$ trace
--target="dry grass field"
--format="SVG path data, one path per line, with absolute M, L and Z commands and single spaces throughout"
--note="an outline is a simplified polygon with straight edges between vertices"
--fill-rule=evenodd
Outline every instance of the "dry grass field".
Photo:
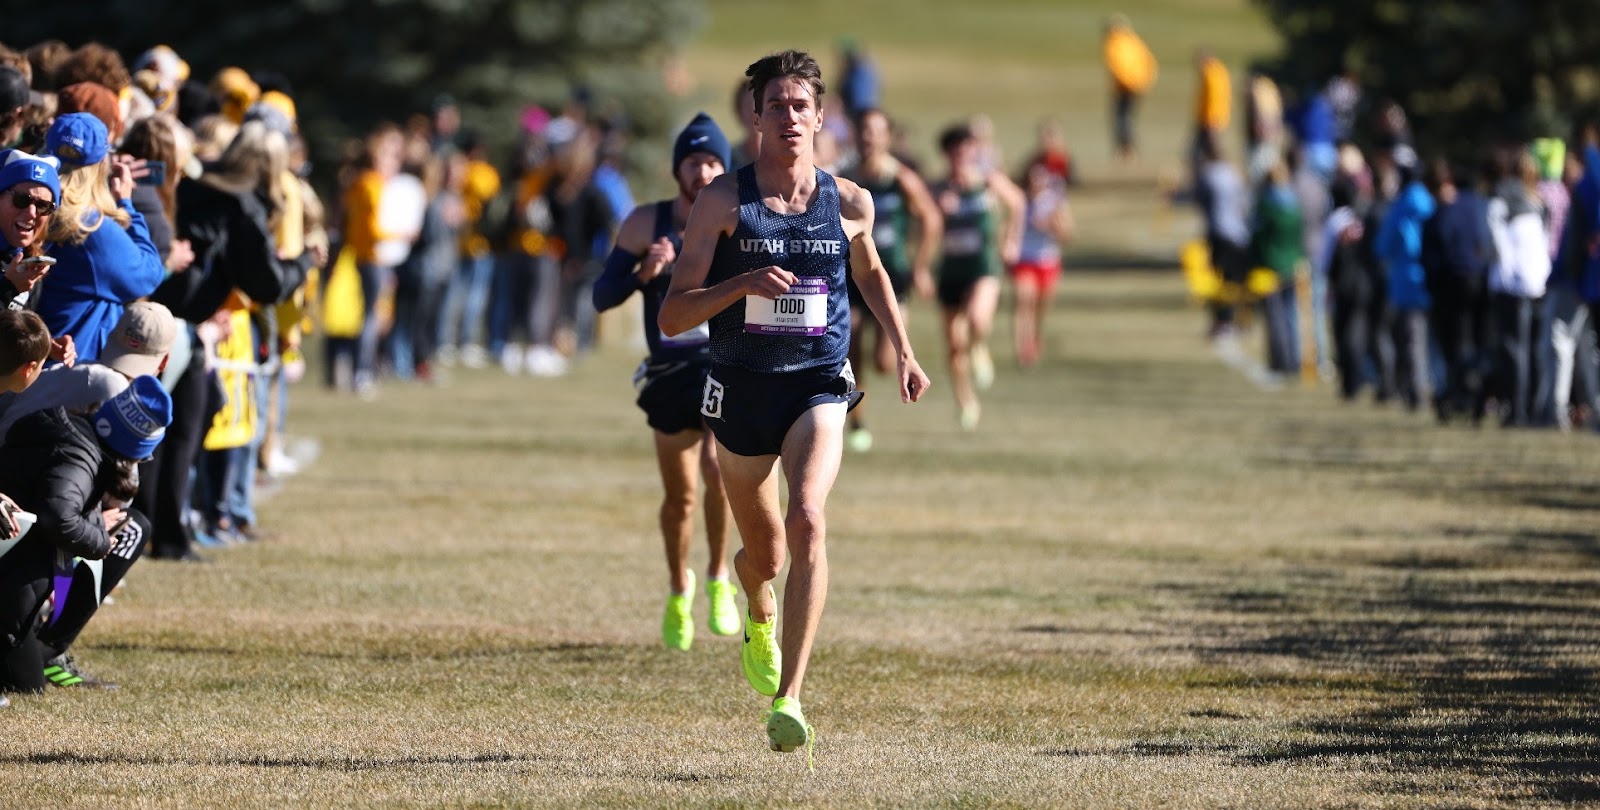
M 741 679 L 737 641 L 701 634 L 688 654 L 662 649 L 658 629 L 667 580 L 655 526 L 658 486 L 648 433 L 627 381 L 638 356 L 626 318 L 609 319 L 606 345 L 558 381 L 458 370 L 447 387 L 391 385 L 371 404 L 300 386 L 290 429 L 321 444 L 321 458 L 262 504 L 270 540 L 216 553 L 210 566 L 142 562 L 80 642 L 81 664 L 124 685 L 117 693 L 52 691 L 0 712 L 0 805 L 97 807 L 358 806 L 1314 808 L 1563 806 L 1600 802 L 1600 548 L 1595 536 L 1600 442 L 1595 436 L 1452 427 L 1367 403 L 1340 405 L 1328 386 L 1261 390 L 1216 357 L 1175 269 L 1128 269 L 1171 254 L 1193 218 L 1157 204 L 1154 160 L 1128 176 L 1095 166 L 1073 198 L 1085 233 L 1058 294 L 1047 362 L 1027 374 L 1014 369 L 1003 317 L 995 343 L 1001 371 L 978 432 L 959 433 L 928 303 L 912 304 L 913 337 L 936 387 L 915 407 L 875 400 L 875 450 L 848 458 L 829 505 L 832 587 L 804 697 L 818 736 L 815 774 L 800 756 L 767 752 L 759 718 L 764 703 Z M 988 5 L 818 2 L 819 13 L 842 15 L 846 6 L 896 11 L 858 33 L 888 61 L 936 28 L 968 35 L 952 59 L 1034 71 L 1056 53 L 1033 20 L 1074 22 L 1074 39 L 1094 42 L 1103 4 L 1027 2 Z M 1245 54 L 1265 31 L 1240 2 L 1143 0 L 1132 11 L 1165 55 L 1164 99 L 1184 104 L 1186 37 L 1237 34 L 1226 53 Z M 782 38 L 770 25 L 747 43 L 728 44 L 744 22 L 793 4 L 718 2 L 697 69 Z M 1104 125 L 1102 95 L 1087 95 L 1078 127 L 1091 153 Z M 963 103 L 912 94 L 933 126 Z M 1171 113 L 1152 113 L 1152 143 L 1181 142 Z M 1031 121 L 1008 84 L 997 123 Z M 1092 51 L 1070 80 L 1103 91 Z M 993 57 L 1000 30 L 1020 33 L 1010 56 Z M 900 41 L 884 18 L 906 21 Z
M 1029 374 L 1003 369 L 979 432 L 959 434 L 944 382 L 919 406 L 879 405 L 876 450 L 849 458 L 830 505 L 833 586 L 806 699 L 818 731 L 817 770 L 763 749 L 759 699 L 740 678 L 736 642 L 703 633 L 687 655 L 660 649 L 657 623 L 666 581 L 653 525 L 657 487 L 646 432 L 628 397 L 629 348 L 605 349 L 558 382 L 461 372 L 450 387 L 390 387 L 377 403 L 360 403 L 306 387 L 296 392 L 296 430 L 323 442 L 323 457 L 264 505 L 273 540 L 220 553 L 210 566 L 143 563 L 80 644 L 83 664 L 126 685 L 119 693 L 54 692 L 15 701 L 0 739 L 0 792 L 34 802 L 94 806 L 297 805 L 804 805 L 1164 807 L 1531 806 L 1600 799 L 1596 642 L 1595 437 L 1438 427 L 1398 412 L 1337 404 L 1328 390 L 1259 391 L 1210 353 L 1173 274 L 1070 272 L 1060 296 L 1049 363 Z M 930 361 L 938 357 L 925 304 L 913 310 L 917 343 Z

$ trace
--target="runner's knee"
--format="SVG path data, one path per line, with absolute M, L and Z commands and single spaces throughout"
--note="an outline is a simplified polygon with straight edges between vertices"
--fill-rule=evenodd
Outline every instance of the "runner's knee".
M 823 504 L 819 502 L 814 503 L 797 499 L 790 505 L 786 519 L 786 532 L 791 543 L 800 540 L 821 537 L 825 530 L 825 520 Z
M 742 564 L 747 574 L 753 576 L 761 581 L 769 581 L 775 579 L 782 569 L 784 562 L 784 556 L 781 548 L 775 549 L 771 554 L 759 549 L 753 550 L 747 546 L 742 553 Z
M 682 521 L 690 519 L 696 506 L 696 496 L 693 490 L 686 490 L 681 492 L 667 494 L 662 501 L 661 512 L 663 518 L 670 521 Z

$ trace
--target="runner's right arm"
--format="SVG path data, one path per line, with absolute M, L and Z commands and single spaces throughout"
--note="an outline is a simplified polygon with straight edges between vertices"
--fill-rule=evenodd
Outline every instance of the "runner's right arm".
M 701 191 L 689 216 L 683 239 L 683 249 L 675 266 L 669 291 L 662 303 L 657 324 L 666 336 L 675 336 L 705 322 L 745 296 L 752 294 L 772 299 L 787 291 L 796 279 L 795 275 L 777 266 L 768 266 L 727 279 L 712 287 L 704 287 L 719 238 L 737 229 L 739 204 L 736 174 L 723 174 Z
M 604 311 L 623 303 L 649 279 L 639 279 L 636 274 L 643 256 L 649 249 L 650 235 L 653 229 L 654 207 L 649 205 L 636 207 L 624 221 L 619 229 L 615 244 L 606 259 L 602 275 L 596 280 L 592 292 L 593 305 L 597 311 Z

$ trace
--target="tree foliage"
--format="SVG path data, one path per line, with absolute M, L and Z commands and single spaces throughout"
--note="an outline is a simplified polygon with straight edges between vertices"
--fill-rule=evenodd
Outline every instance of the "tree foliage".
M 116 48 L 129 59 L 155 44 L 169 44 L 191 64 L 193 77 L 205 80 L 227 65 L 278 73 L 292 83 L 302 126 L 316 153 L 331 158 L 339 141 L 382 120 L 399 120 L 426 107 L 437 94 L 447 92 L 458 100 L 466 126 L 480 130 L 491 144 L 508 145 L 516 139 L 517 112 L 531 102 L 558 106 L 578 83 L 591 89 L 596 99 L 619 103 L 635 135 L 661 136 L 677 111 L 662 90 L 659 66 L 664 55 L 696 32 L 705 19 L 700 0 L 234 0 L 224 3 L 195 3 L 188 0 L 110 0 L 87 7 L 78 3 L 38 4 L 25 15 L 8 15 L 4 39 L 15 48 L 53 37 L 75 45 L 95 40 Z
M 1600 104 L 1600 82 L 1595 69 L 1600 48 L 1600 7 L 1592 0 L 1256 0 L 1283 36 L 1284 50 L 1279 66 L 1295 88 L 1319 84 L 1345 67 L 1353 70 L 1370 97 L 1394 98 L 1408 111 L 1421 146 L 1459 153 L 1503 140 L 1543 135 L 1564 136 L 1573 120 L 1592 115 Z

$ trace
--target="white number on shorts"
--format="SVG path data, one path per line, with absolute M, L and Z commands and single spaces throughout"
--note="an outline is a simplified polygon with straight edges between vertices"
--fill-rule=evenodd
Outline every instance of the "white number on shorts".
M 704 390 L 701 414 L 707 418 L 720 419 L 724 392 L 724 386 L 708 375 Z

